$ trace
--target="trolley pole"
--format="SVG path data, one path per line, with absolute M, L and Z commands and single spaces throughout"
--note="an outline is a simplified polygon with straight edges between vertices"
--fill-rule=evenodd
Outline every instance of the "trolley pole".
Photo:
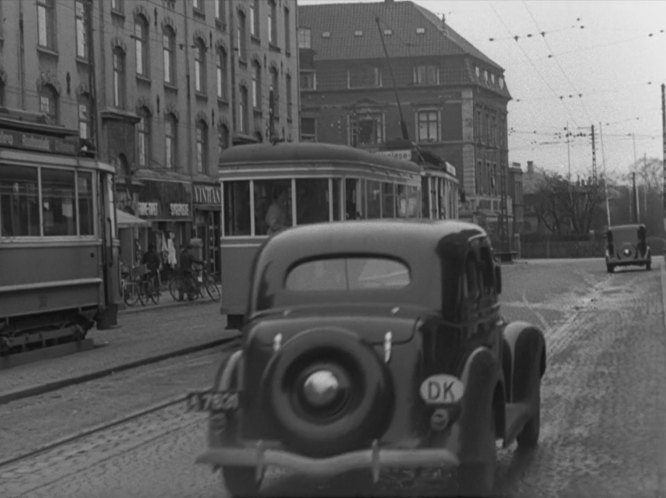
M 666 99 L 665 95 L 666 91 L 666 85 L 662 83 L 661 88 L 661 96 L 662 118 L 662 131 L 663 153 L 663 211 L 662 216 L 664 220 L 664 227 L 666 231 Z

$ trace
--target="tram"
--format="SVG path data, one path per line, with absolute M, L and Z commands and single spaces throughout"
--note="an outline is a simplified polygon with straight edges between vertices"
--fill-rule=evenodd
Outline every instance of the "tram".
M 275 230 L 303 224 L 355 219 L 392 218 L 421 218 L 422 203 L 421 188 L 422 167 L 410 161 L 396 159 L 346 146 L 320 143 L 266 143 L 237 146 L 227 149 L 220 155 L 219 174 L 222 192 L 222 231 L 220 245 L 222 292 L 221 311 L 227 315 L 229 328 L 240 327 L 246 309 L 252 261 L 260 245 Z
M 114 167 L 82 155 L 77 130 L 46 124 L 42 116 L 21 111 L 11 112 L 3 108 L 0 114 L 0 355 L 7 357 L 41 348 L 81 342 L 93 324 L 102 329 L 115 325 L 120 292 L 114 197 Z

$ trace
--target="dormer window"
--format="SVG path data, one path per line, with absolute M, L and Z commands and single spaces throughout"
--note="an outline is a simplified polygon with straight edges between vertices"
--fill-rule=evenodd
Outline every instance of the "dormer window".
M 387 29 L 389 28 L 385 29 L 384 30 L 383 32 L 385 36 L 391 36 L 393 33 L 392 29 Z
M 425 32 L 425 28 L 421 27 L 417 27 L 419 28 L 416 28 L 416 34 L 424 34 Z
M 363 36 L 363 31 L 361 30 L 357 30 L 354 32 L 354 36 L 358 37 Z
M 326 31 L 322 32 L 322 38 L 330 38 L 331 34 L 329 31 Z

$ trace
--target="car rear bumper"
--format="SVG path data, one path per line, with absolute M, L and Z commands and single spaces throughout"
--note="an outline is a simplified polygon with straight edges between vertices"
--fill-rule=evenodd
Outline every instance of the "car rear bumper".
M 382 468 L 397 467 L 405 468 L 412 467 L 456 467 L 460 464 L 457 455 L 446 449 L 425 448 L 421 449 L 380 449 L 376 443 L 368 449 L 354 451 L 323 458 L 314 458 L 279 449 L 264 448 L 259 441 L 255 447 L 240 447 L 212 448 L 199 456 L 195 462 L 217 466 L 238 466 L 255 467 L 259 476 L 267 464 L 295 470 L 302 474 L 317 477 L 330 477 L 347 471 L 368 468 L 376 481 Z

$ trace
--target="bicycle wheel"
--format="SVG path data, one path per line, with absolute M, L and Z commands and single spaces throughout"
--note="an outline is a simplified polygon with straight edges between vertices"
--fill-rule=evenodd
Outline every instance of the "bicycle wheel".
M 219 302 L 221 296 L 221 292 L 213 277 L 208 276 L 205 283 L 206 292 L 212 301 Z
M 178 301 L 180 296 L 179 295 L 180 281 L 179 279 L 174 277 L 175 278 L 170 279 L 168 286 L 169 290 L 169 292 L 171 295 L 174 301 Z
M 159 304 L 159 288 L 155 281 L 156 280 L 151 279 L 145 282 L 144 287 L 146 298 L 146 302 L 151 301 L 155 304 Z
M 135 282 L 127 282 L 124 287 L 124 292 L 123 299 L 126 305 L 131 306 L 135 305 L 139 301 L 140 297 L 140 292 L 138 287 Z

